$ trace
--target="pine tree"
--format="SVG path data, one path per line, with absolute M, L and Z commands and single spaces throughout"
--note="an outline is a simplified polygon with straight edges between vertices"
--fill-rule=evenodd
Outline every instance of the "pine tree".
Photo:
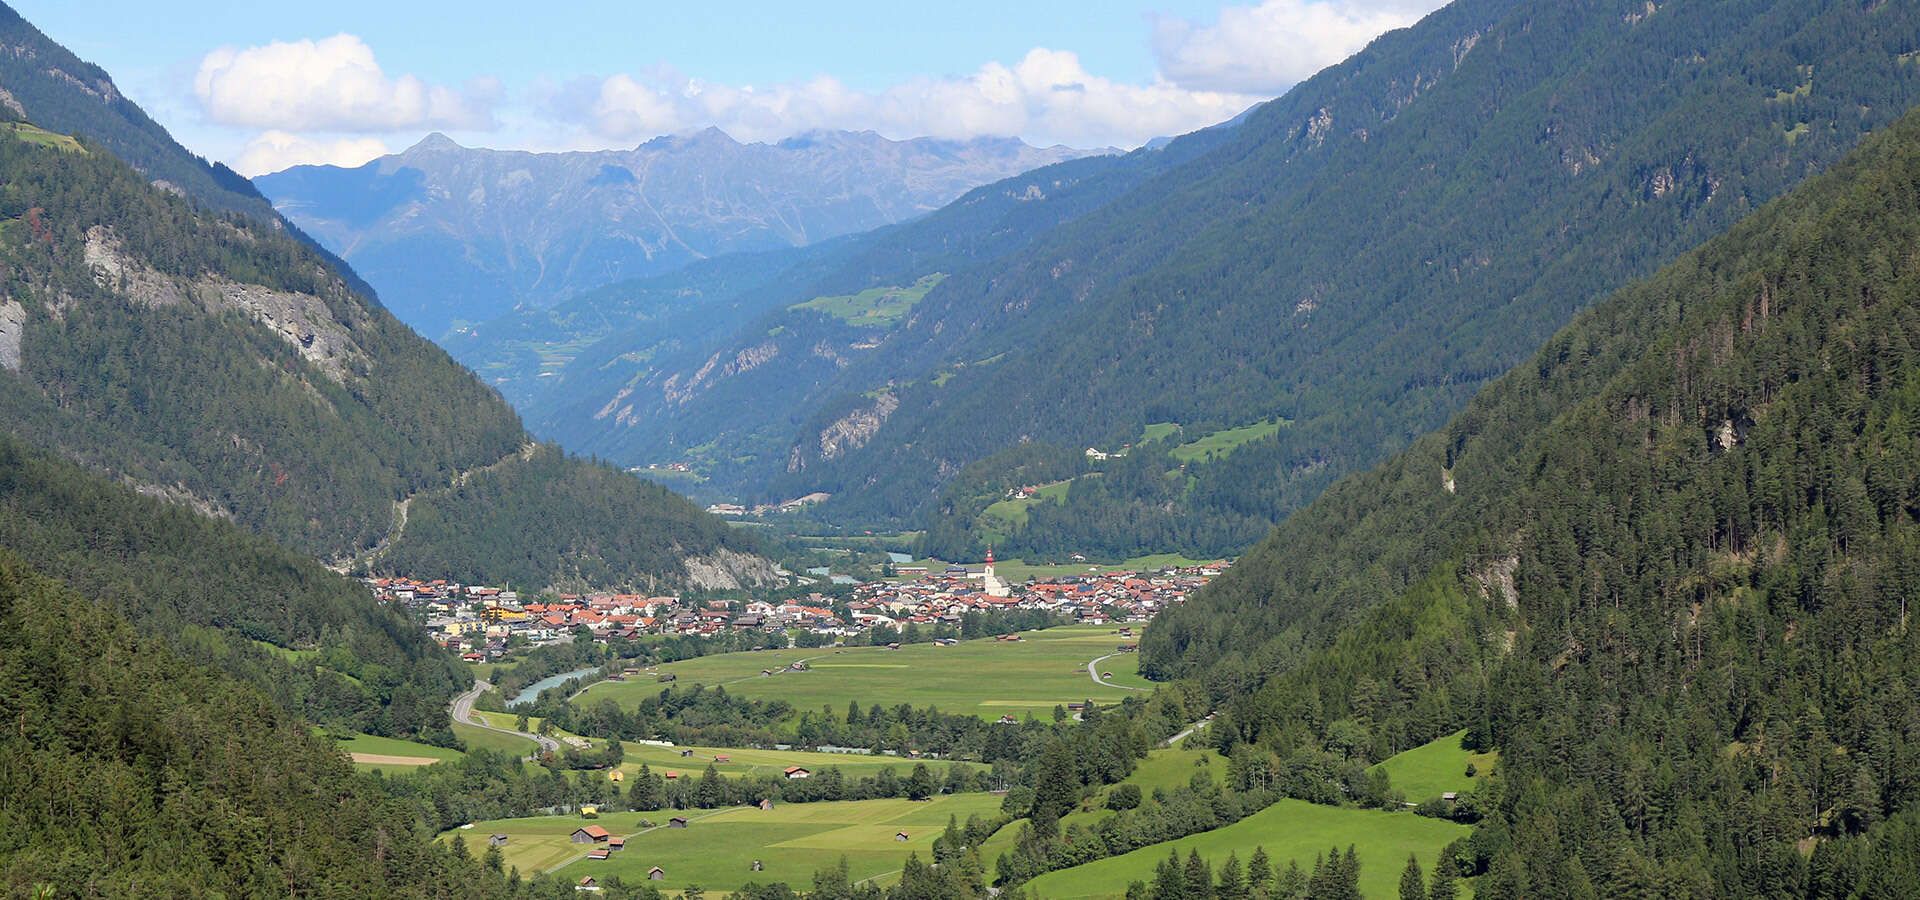
M 1231 852 L 1219 871 L 1215 895 L 1218 900 L 1246 900 L 1250 895 L 1240 862 L 1236 854 Z
M 1399 889 L 1401 900 L 1427 900 L 1427 892 L 1426 881 L 1416 857 L 1410 853 L 1407 865 L 1403 871 Z
M 1213 893 L 1213 877 L 1208 863 L 1198 855 L 1197 850 L 1191 850 L 1185 865 L 1184 878 L 1186 889 L 1185 896 L 1190 900 L 1211 900 Z
M 1248 888 L 1251 893 L 1258 894 L 1272 889 L 1275 874 L 1263 846 L 1257 846 L 1255 851 L 1248 864 L 1246 879 Z
M 1443 858 L 1436 863 L 1427 897 L 1431 900 L 1456 900 L 1458 894 L 1456 882 L 1457 874 L 1450 860 Z

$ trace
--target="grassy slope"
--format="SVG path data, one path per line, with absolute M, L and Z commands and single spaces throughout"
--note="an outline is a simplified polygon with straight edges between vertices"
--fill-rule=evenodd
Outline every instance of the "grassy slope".
M 797 310 L 802 309 L 818 311 L 856 326 L 871 327 L 890 327 L 899 321 L 945 277 L 941 272 L 919 278 L 913 285 L 905 287 L 880 287 L 870 288 L 851 295 L 817 297 L 788 308 Z
M 1400 813 L 1321 806 L 1296 800 L 1285 800 L 1234 825 L 1042 876 L 1027 884 L 1029 895 L 1039 898 L 1122 897 L 1130 881 L 1151 881 L 1155 865 L 1167 858 L 1170 847 L 1184 857 L 1191 848 L 1216 865 L 1235 852 L 1244 863 L 1259 846 L 1282 868 L 1291 859 L 1309 871 L 1317 854 L 1323 854 L 1331 847 L 1355 846 L 1361 862 L 1361 889 L 1368 898 L 1394 897 L 1407 854 L 1414 852 L 1429 871 L 1440 848 L 1469 832 L 1467 827 L 1439 820 Z
M 421 758 L 435 761 L 457 759 L 464 755 L 459 751 L 401 739 L 362 734 L 357 734 L 348 738 L 337 740 L 336 744 L 343 750 L 351 754 L 369 754 L 385 756 Z M 422 764 L 369 763 L 356 760 L 355 767 L 363 772 L 376 769 L 399 770 L 412 769 Z
M 1400 753 L 1384 761 L 1375 767 L 1386 771 L 1394 788 L 1400 790 L 1409 802 L 1418 802 L 1437 797 L 1446 792 L 1465 792 L 1474 789 L 1493 768 L 1497 760 L 1497 753 L 1474 753 L 1460 746 L 1466 731 L 1462 730 Z M 1470 763 L 1475 767 L 1477 776 L 1470 778 L 1466 775 L 1466 768 Z
M 930 860 L 932 842 L 953 815 L 963 822 L 971 815 L 992 816 L 1000 802 L 999 796 L 978 793 L 942 796 L 927 802 L 880 800 L 778 805 L 772 812 L 746 806 L 715 811 L 616 813 L 590 820 L 561 816 L 479 822 L 464 832 L 470 848 L 483 849 L 489 833 L 509 834 L 504 861 L 526 873 L 559 869 L 567 880 L 590 874 L 603 879 L 617 875 L 631 883 L 643 882 L 650 867 L 660 865 L 668 877 L 654 886 L 670 891 L 694 884 L 708 890 L 735 890 L 748 881 L 811 884 L 813 873 L 845 856 L 855 879 L 889 876 L 900 869 L 910 851 Z M 572 830 L 591 822 L 627 838 L 628 846 L 605 861 L 584 860 L 588 847 L 568 842 Z M 689 829 L 644 829 L 638 824 L 642 818 L 663 825 L 673 815 L 685 815 L 691 822 Z M 756 874 L 748 867 L 755 858 L 765 863 L 765 870 Z M 895 841 L 896 833 L 906 831 L 910 840 Z
M 799 766 L 816 772 L 835 766 L 850 776 L 861 777 L 873 774 L 882 768 L 893 767 L 903 778 L 919 760 L 896 756 L 824 753 L 697 746 L 690 745 L 669 747 L 626 742 L 624 761 L 620 768 L 630 776 L 644 764 L 657 773 L 678 773 L 692 778 L 699 775 L 712 763 L 720 774 L 731 776 L 775 774 L 791 766 Z M 927 764 L 937 774 L 944 773 L 949 766 L 957 763 L 928 760 Z M 728 762 L 716 762 L 716 756 L 728 756 Z M 692 757 L 682 757 L 682 751 L 692 751 Z
M 1225 456 L 1245 444 L 1277 434 L 1286 422 L 1280 419 L 1270 419 L 1244 426 L 1209 433 L 1195 440 L 1175 447 L 1169 454 L 1183 462 L 1201 461 L 1212 455 Z
M 679 684 L 725 685 L 730 693 L 751 698 L 787 700 L 798 709 L 843 708 L 851 701 L 890 707 L 902 703 L 995 719 L 1002 715 L 1049 715 L 1055 706 L 1088 699 L 1111 704 L 1134 692 L 1096 685 L 1087 675 L 1086 663 L 1110 652 L 1121 641 L 1108 626 L 1069 626 L 1024 634 L 1025 640 L 1015 643 L 976 639 L 949 648 L 917 643 L 892 652 L 883 648 L 803 649 L 722 654 L 661 666 L 660 671 L 679 675 Z M 607 696 L 627 706 L 661 689 L 656 681 L 595 684 L 580 699 L 587 703 Z M 1119 678 L 1137 677 L 1135 657 L 1130 654 L 1106 661 L 1101 667 Z M 812 671 L 763 677 L 758 673 L 808 658 Z

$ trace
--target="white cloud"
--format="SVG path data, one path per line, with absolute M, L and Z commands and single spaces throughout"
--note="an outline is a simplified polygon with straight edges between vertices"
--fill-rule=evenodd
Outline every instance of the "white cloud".
M 410 74 L 391 78 L 382 69 L 370 48 L 356 36 L 345 34 L 323 39 L 280 42 L 242 49 L 221 48 L 204 56 L 195 79 L 195 93 L 208 118 L 221 125 L 279 129 L 296 132 L 319 131 L 377 133 L 413 128 L 487 128 L 491 123 L 490 108 L 498 92 L 497 84 L 481 81 L 461 89 L 429 84 Z
M 1162 17 L 1153 20 L 1153 46 L 1162 74 L 1176 85 L 1196 90 L 1228 91 L 1275 95 L 1322 69 L 1343 60 L 1386 31 L 1410 25 L 1441 4 L 1435 0 L 1264 0 L 1253 6 L 1226 6 L 1213 25 L 1201 25 L 1185 19 Z
M 388 147 L 381 139 L 369 137 L 314 138 L 272 129 L 255 137 L 241 150 L 233 165 L 240 174 L 252 177 L 278 171 L 297 165 L 310 164 L 352 167 L 361 165 L 388 152 Z
M 1181 133 L 1222 121 L 1265 97 L 1255 93 L 1187 89 L 1162 80 L 1142 85 L 1120 83 L 1088 73 L 1073 52 L 1036 48 L 1014 65 L 990 62 L 965 77 L 917 79 L 877 91 L 854 90 L 831 76 L 761 87 L 717 84 L 688 77 L 670 69 L 615 75 L 600 82 L 585 102 L 574 104 L 595 133 L 612 140 L 631 141 L 713 125 L 741 140 L 772 140 L 813 129 L 872 129 L 893 137 L 929 136 L 951 138 L 1018 135 L 1038 143 L 1062 142 L 1082 146 L 1135 146 L 1155 136 Z

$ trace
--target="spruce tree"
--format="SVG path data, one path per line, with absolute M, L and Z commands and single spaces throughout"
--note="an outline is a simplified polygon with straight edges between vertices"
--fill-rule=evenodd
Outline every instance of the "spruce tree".
M 1426 880 L 1416 857 L 1410 854 L 1400 882 L 1399 889 L 1401 900 L 1427 900 Z

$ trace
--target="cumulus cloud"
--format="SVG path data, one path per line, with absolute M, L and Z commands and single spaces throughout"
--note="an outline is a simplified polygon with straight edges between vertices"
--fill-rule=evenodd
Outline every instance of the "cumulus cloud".
M 1160 17 L 1153 21 L 1153 45 L 1161 73 L 1173 83 L 1189 89 L 1275 95 L 1324 68 L 1344 60 L 1383 32 L 1413 24 L 1424 14 L 1441 5 L 1437 0 L 1265 0 L 1255 5 L 1225 7 L 1213 25 L 1201 25 L 1182 18 Z
M 232 165 L 240 174 L 252 177 L 306 164 L 356 167 L 387 153 L 389 148 L 381 139 L 368 137 L 313 138 L 273 129 L 254 137 L 242 149 Z
M 1135 146 L 1152 137 L 1186 132 L 1225 120 L 1265 97 L 1256 93 L 1188 89 L 1160 79 L 1146 84 L 1127 84 L 1090 74 L 1073 52 L 1036 48 L 1012 66 L 994 61 L 963 77 L 916 79 L 878 91 L 856 90 L 829 76 L 762 87 L 715 84 L 662 68 L 605 78 L 573 104 L 561 103 L 562 111 L 583 114 L 595 133 L 612 140 L 630 141 L 712 125 L 741 140 L 772 140 L 813 129 L 871 129 L 895 137 L 924 136 L 952 138 L 1019 135 L 1040 143 L 1061 142 L 1083 146 Z
M 205 55 L 196 74 L 194 93 L 211 121 L 224 125 L 303 132 L 379 133 L 412 128 L 485 128 L 491 124 L 491 107 L 498 94 L 498 85 L 483 80 L 459 89 L 429 84 L 412 75 L 388 76 L 379 65 L 371 48 L 354 35 L 342 34 L 329 38 L 275 43 L 242 49 L 222 48 Z

